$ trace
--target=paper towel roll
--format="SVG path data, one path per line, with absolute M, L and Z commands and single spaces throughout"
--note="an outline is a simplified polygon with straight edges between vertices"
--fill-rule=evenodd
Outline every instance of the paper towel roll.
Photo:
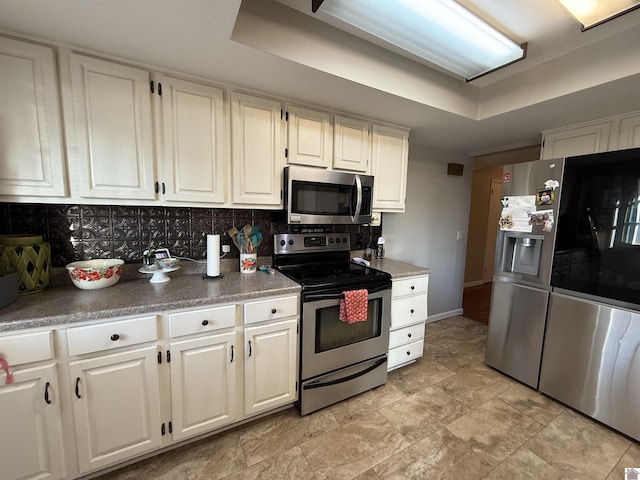
M 220 235 L 207 235 L 207 276 L 212 277 L 216 277 L 220 275 Z

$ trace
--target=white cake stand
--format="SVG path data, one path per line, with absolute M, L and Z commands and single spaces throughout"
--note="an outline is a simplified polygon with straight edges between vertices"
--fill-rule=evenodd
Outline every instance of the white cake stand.
M 150 279 L 150 283 L 164 283 L 170 281 L 170 277 L 166 273 L 175 271 L 179 269 L 179 266 L 163 268 L 164 269 L 157 269 L 152 265 L 150 266 L 144 266 L 139 268 L 138 272 L 145 274 L 153 274 L 152 278 Z

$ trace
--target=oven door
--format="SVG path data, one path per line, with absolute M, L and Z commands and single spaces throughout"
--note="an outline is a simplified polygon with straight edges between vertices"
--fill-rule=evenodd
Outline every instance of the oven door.
M 343 292 L 308 293 L 303 296 L 301 335 L 301 380 L 306 380 L 386 354 L 388 349 L 391 309 L 391 287 L 387 285 L 369 288 L 367 320 L 350 324 L 339 320 L 339 307 Z

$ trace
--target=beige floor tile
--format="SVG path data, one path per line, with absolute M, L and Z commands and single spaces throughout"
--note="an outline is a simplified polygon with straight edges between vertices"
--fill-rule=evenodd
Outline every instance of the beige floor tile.
M 625 468 L 634 468 L 640 472 L 640 443 L 633 442 L 628 449 L 606 479 L 607 480 L 617 480 L 624 479 Z
M 437 386 L 431 386 L 386 407 L 380 409 L 380 413 L 411 443 L 417 442 L 432 432 L 440 429 L 467 413 L 469 409 L 457 401 Z
M 462 370 L 455 375 L 448 378 L 442 381 L 438 384 L 442 389 L 458 401 L 470 408 L 474 408 L 482 404 L 500 394 L 515 384 L 507 377 L 491 369 L 483 364 L 478 364 Z
M 581 415 L 570 410 L 566 409 L 528 442 L 525 447 L 560 471 L 568 478 L 578 478 L 582 480 L 597 479 L 604 479 L 618 462 L 629 447 L 630 441 L 621 435 L 617 434 Z
M 376 413 L 361 418 L 302 444 L 301 447 L 317 480 L 349 480 L 362 474 L 384 460 L 408 447 L 409 443 L 398 432 L 381 414 Z
M 460 325 L 451 324 L 444 328 L 425 330 L 425 334 L 430 335 L 428 339 L 429 343 L 456 342 L 470 342 L 485 338 L 487 330 L 485 325 L 475 321 L 474 324 Z
M 564 411 L 565 407 L 542 394 L 520 383 L 517 383 L 498 395 L 498 397 L 523 413 L 529 416 L 541 424 L 546 425 Z
M 477 364 L 483 363 L 485 356 L 484 345 L 471 342 L 450 342 L 452 341 L 438 344 L 425 344 L 424 353 L 424 358 L 440 364 L 451 370 L 458 372 Z
M 492 465 L 496 465 L 505 459 L 520 447 L 540 430 L 543 426 L 501 400 L 494 398 L 451 423 L 446 428 L 459 438 L 469 444 L 475 452 Z
M 372 468 L 354 478 L 353 480 L 380 480 L 380 478 L 375 472 Z
M 242 470 L 226 478 L 225 480 L 289 480 L 314 479 L 313 474 L 305 457 L 304 456 L 300 447 L 296 446 L 284 452 Z
M 250 466 L 290 449 L 308 440 L 332 430 L 337 429 L 340 425 L 328 411 L 323 410 L 301 417 L 297 409 L 291 408 L 282 414 L 268 417 L 248 426 L 240 432 L 240 439 L 247 463 Z
M 422 357 L 417 362 L 388 373 L 388 382 L 394 385 L 406 395 L 411 395 L 427 387 L 435 384 L 455 374 L 455 372 L 438 363 L 429 360 Z
M 224 478 L 233 473 L 246 467 L 238 432 L 231 431 L 193 443 L 159 455 L 100 477 L 101 480 L 145 480 L 149 479 L 160 480 L 211 480 Z
M 570 480 L 554 467 L 538 457 L 533 453 L 524 447 L 519 449 L 498 465 L 481 480 L 561 480 Z
M 473 452 L 469 445 L 457 438 L 447 430 L 445 429 L 436 432 L 432 432 L 423 439 L 410 447 L 382 462 L 373 469 L 381 479 L 413 480 L 441 479 L 470 480 L 479 479 L 491 469 L 491 465 Z
M 406 397 L 394 384 L 388 382 L 387 384 L 381 386 L 326 408 L 325 411 L 329 413 L 342 425 L 350 422 L 364 415 L 370 414 L 375 412 L 380 408 L 393 403 Z

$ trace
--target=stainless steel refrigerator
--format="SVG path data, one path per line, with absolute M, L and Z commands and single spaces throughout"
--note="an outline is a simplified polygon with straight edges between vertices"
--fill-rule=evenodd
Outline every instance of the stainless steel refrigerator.
M 506 165 L 503 170 L 502 209 L 497 240 L 485 362 L 492 367 L 534 388 L 538 387 L 541 357 L 550 289 L 550 280 L 563 165 L 563 158 Z

